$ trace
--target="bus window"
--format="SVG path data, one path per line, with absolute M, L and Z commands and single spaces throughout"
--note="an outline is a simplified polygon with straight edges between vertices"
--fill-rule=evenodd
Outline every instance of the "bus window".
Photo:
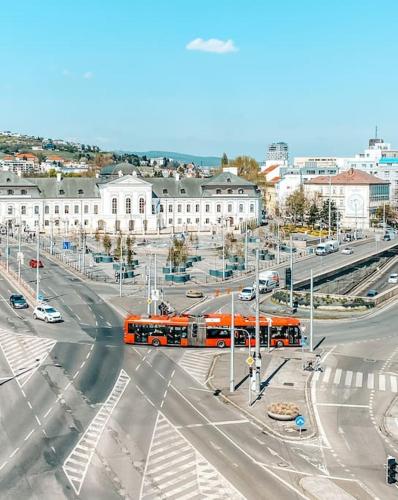
M 219 338 L 227 338 L 230 336 L 230 332 L 228 329 L 214 328 L 207 328 L 206 333 L 206 337 L 210 339 Z

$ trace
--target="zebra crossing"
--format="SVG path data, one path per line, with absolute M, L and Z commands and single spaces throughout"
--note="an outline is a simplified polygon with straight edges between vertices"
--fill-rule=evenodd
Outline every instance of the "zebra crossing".
M 320 384 L 336 386 L 342 388 L 349 388 L 358 389 L 363 388 L 371 390 L 375 390 L 393 392 L 398 392 L 398 376 L 390 374 L 374 373 L 368 373 L 346 370 L 339 368 L 334 368 L 327 366 L 323 372 L 319 371 L 314 373 L 314 379 L 320 382 Z
M 197 500 L 207 498 L 214 500 L 223 499 L 243 500 L 243 498 L 225 478 L 199 453 L 193 447 L 183 436 L 167 419 L 164 415 L 159 412 L 146 463 L 140 498 L 142 500 L 166 499 L 181 500 Z
M 76 494 L 79 495 L 93 455 L 102 434 L 113 411 L 124 392 L 131 379 L 124 370 L 121 370 L 118 378 L 110 394 L 80 439 L 63 464 L 63 470 L 71 484 Z
M 179 360 L 178 365 L 186 371 L 193 378 L 201 385 L 205 385 L 206 381 L 207 381 L 210 368 L 213 358 L 215 352 L 205 352 L 202 350 L 187 350 Z
M 0 348 L 19 386 L 23 387 L 33 375 L 46 358 L 56 344 L 55 340 L 22 334 L 16 334 L 0 329 Z

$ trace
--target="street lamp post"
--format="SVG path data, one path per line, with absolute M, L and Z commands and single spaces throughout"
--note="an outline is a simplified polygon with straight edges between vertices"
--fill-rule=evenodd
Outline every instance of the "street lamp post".
M 230 392 L 233 393 L 235 389 L 234 374 L 234 355 L 235 339 L 234 316 L 234 295 L 232 290 L 231 297 L 231 323 L 230 340 L 231 344 L 230 351 Z
M 260 391 L 261 364 L 260 339 L 260 331 L 259 308 L 259 250 L 257 247 L 256 252 L 256 272 L 255 279 L 256 283 L 255 294 L 255 351 L 256 355 L 255 366 L 256 370 L 255 375 L 255 384 L 257 395 Z
M 328 213 L 328 240 L 332 239 L 331 238 L 331 177 L 329 174 L 329 194 Z
M 9 270 L 9 227 L 8 222 L 7 220 L 6 229 L 6 267 L 7 273 Z
M 290 308 L 293 308 L 293 248 L 292 235 L 290 235 L 290 265 L 291 273 L 290 292 Z
M 39 289 L 40 285 L 39 262 L 40 262 L 40 226 L 39 224 L 40 222 L 38 217 L 37 223 L 36 254 L 36 300 L 37 304 L 39 301 L 39 297 L 40 293 Z
M 19 224 L 18 239 L 18 281 L 22 280 L 21 279 L 21 223 Z
M 121 234 L 120 236 L 120 257 L 119 276 L 119 295 L 121 298 L 122 294 L 122 290 L 123 272 L 123 239 Z
M 225 281 L 225 241 L 224 228 L 223 221 L 221 218 L 222 226 L 222 265 L 223 271 L 222 275 L 223 277 L 223 281 Z
M 311 268 L 310 275 L 310 351 L 312 354 L 313 350 L 313 308 L 314 310 L 313 303 L 313 271 Z

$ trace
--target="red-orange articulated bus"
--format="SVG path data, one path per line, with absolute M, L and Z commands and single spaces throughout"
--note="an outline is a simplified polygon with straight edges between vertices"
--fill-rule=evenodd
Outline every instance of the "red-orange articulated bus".
M 191 316 L 187 315 L 173 316 L 149 316 L 131 315 L 126 318 L 124 324 L 124 342 L 130 344 L 161 346 L 202 347 L 230 347 L 231 314 L 210 314 L 202 316 Z M 301 338 L 300 321 L 294 318 L 286 317 L 268 317 L 261 315 L 260 320 L 260 341 L 261 345 L 267 346 L 268 338 L 270 332 L 270 347 L 301 346 Z M 255 316 L 244 316 L 237 314 L 234 317 L 234 329 L 235 345 L 242 346 L 255 345 L 255 327 L 256 321 Z

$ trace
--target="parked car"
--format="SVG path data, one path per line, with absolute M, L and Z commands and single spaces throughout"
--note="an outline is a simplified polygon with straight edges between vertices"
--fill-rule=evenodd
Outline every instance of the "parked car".
M 41 304 L 37 306 L 36 306 L 33 312 L 33 318 L 36 319 L 44 320 L 46 322 L 58 322 L 62 321 L 62 317 L 59 311 L 58 311 L 53 307 L 49 305 Z
M 389 234 L 385 234 L 383 237 L 383 241 L 391 241 L 391 235 Z
M 200 290 L 195 290 L 191 289 L 186 292 L 186 297 L 191 298 L 202 298 L 204 295 L 202 291 Z
M 40 260 L 34 259 L 30 259 L 29 264 L 30 267 L 33 268 L 38 268 L 36 267 L 42 268 L 44 267 L 42 261 Z
M 10 297 L 9 302 L 10 300 L 10 305 L 15 309 L 17 309 L 28 308 L 29 306 L 26 300 L 23 295 L 19 294 L 12 294 Z
M 367 293 L 367 297 L 376 297 L 374 296 L 378 295 L 378 291 L 375 289 L 370 289 Z
M 243 301 L 250 301 L 255 298 L 256 292 L 255 294 L 255 289 L 252 287 L 245 287 L 239 294 L 239 299 Z
M 353 248 L 349 247 L 347 247 L 342 249 L 341 253 L 345 255 L 349 255 L 353 254 Z
M 394 273 L 390 274 L 390 275 L 388 279 L 388 283 L 393 284 L 397 284 L 398 282 L 398 273 Z

